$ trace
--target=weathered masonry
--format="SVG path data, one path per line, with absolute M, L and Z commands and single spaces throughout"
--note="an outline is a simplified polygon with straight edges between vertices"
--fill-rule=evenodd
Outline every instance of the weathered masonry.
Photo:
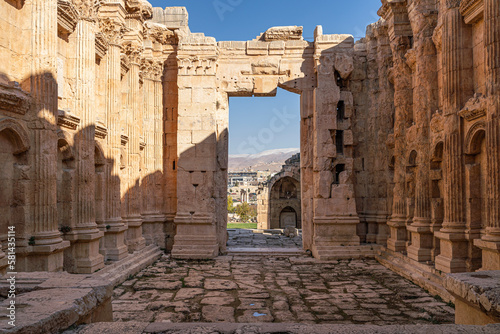
M 189 30 L 186 8 L 153 8 L 144 0 L 91 1 L 87 0 L 0 0 L 0 242 L 0 271 L 6 271 L 7 226 L 16 226 L 18 271 L 61 271 L 89 274 L 103 267 L 105 261 L 118 261 L 154 243 L 177 258 L 210 259 L 226 251 L 226 201 L 228 153 L 228 98 L 240 96 L 273 96 L 278 87 L 301 95 L 300 219 L 305 247 L 320 260 L 335 257 L 341 250 L 361 250 L 360 244 L 380 244 L 387 254 L 447 273 L 481 269 L 500 270 L 500 118 L 500 3 L 496 0 L 383 0 L 378 23 L 368 26 L 366 38 L 356 42 L 350 35 L 326 35 L 318 25 L 312 41 L 303 40 L 301 27 L 274 27 L 250 42 L 221 42 Z

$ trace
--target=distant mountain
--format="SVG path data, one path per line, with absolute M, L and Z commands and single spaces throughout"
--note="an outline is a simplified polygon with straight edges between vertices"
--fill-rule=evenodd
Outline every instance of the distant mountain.
M 293 155 L 300 152 L 300 148 L 289 148 L 287 149 L 277 149 L 264 151 L 257 154 L 248 155 L 250 154 L 229 155 L 229 171 L 233 172 L 247 170 L 256 171 L 260 170 L 262 171 L 269 170 L 273 172 L 276 172 L 280 170 L 285 161 Z

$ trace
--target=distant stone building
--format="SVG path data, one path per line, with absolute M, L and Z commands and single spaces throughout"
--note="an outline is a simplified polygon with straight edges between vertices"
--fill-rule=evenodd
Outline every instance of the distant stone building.
M 297 228 L 301 228 L 301 209 L 300 164 L 300 154 L 296 154 L 285 162 L 280 172 L 276 174 L 268 181 L 260 185 L 257 194 L 257 220 L 259 229 L 269 229 L 284 228 L 288 226 L 293 226 Z

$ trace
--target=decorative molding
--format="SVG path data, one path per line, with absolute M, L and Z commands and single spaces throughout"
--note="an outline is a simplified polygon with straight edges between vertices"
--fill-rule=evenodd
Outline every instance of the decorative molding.
M 57 4 L 58 12 L 58 30 L 64 33 L 69 34 L 75 31 L 79 16 L 79 12 L 78 11 L 71 1 L 67 0 L 58 0 Z
M 108 42 L 105 38 L 103 34 L 104 33 L 98 32 L 96 33 L 95 44 L 96 54 L 99 58 L 103 58 L 106 54 L 107 51 L 109 47 L 109 43 Z
M 487 99 L 483 96 L 479 94 L 475 94 L 473 98 L 469 99 L 462 110 L 458 113 L 460 116 L 468 121 L 470 121 L 486 116 L 487 104 Z
M 105 139 L 108 133 L 108 129 L 107 128 L 104 124 L 99 121 L 97 121 L 95 125 L 95 137 L 101 139 Z
M 12 112 L 23 115 L 29 110 L 30 106 L 30 100 L 28 96 L 22 91 L 17 82 L 12 82 L 11 84 L 7 85 L 0 83 L 0 110 L 10 112 Z
M 451 9 L 458 8 L 460 5 L 462 0 L 446 0 L 445 2 L 446 8 Z
M 123 54 L 121 54 L 121 75 L 122 77 L 129 71 L 130 67 L 130 61 L 127 55 Z
M 127 11 L 126 19 L 136 19 L 143 22 L 152 18 L 153 14 L 153 10 L 152 5 L 148 2 L 144 0 L 125 0 L 125 7 Z
M 298 40 L 302 40 L 303 28 L 302 26 L 285 26 L 283 27 L 274 27 L 270 28 L 262 34 L 260 39 L 264 41 L 279 41 Z
M 177 56 L 178 64 L 178 68 L 182 71 L 180 71 L 179 75 L 216 75 L 216 63 L 218 58 L 216 56 L 210 57 L 201 58 L 197 56 Z
M 466 24 L 472 24 L 478 21 L 484 17 L 484 0 L 462 0 L 460 7 L 460 11 L 462 15 Z
M 71 114 L 71 112 L 67 109 L 59 109 L 58 112 L 57 123 L 59 126 L 73 130 L 76 130 L 78 126 L 80 123 L 80 119 L 78 116 Z
M 476 154 L 480 153 L 481 149 L 480 143 L 476 142 L 476 134 L 481 131 L 485 133 L 486 129 L 486 123 L 483 121 L 478 121 L 471 126 L 466 136 L 465 141 L 465 153 L 468 154 Z
M 129 137 L 127 135 L 123 134 L 122 133 L 120 137 L 121 141 L 121 145 L 123 146 L 126 146 L 127 145 L 129 141 Z
M 151 21 L 146 21 L 144 24 L 144 37 L 163 45 L 178 45 L 178 37 L 176 33 L 172 30 L 161 24 L 155 23 Z
M 143 151 L 144 150 L 146 146 L 146 142 L 143 140 L 145 139 L 141 137 L 140 139 L 139 146 L 140 151 Z

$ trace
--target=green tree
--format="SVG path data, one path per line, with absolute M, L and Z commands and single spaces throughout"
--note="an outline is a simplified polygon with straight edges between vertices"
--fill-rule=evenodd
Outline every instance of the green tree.
M 234 209 L 233 200 L 231 196 L 228 196 L 227 201 L 227 209 L 229 213 L 234 213 L 235 207 Z
M 240 217 L 242 221 L 247 221 L 254 217 L 256 217 L 257 214 L 255 206 L 253 206 L 249 205 L 246 201 L 240 205 L 236 207 L 235 211 Z

